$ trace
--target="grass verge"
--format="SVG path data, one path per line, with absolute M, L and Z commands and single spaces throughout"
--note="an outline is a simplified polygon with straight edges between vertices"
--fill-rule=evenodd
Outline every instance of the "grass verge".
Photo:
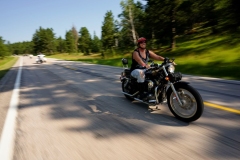
M 4 78 L 4 76 L 11 68 L 16 62 L 18 59 L 18 57 L 5 57 L 4 59 L 0 59 L 0 80 L 3 76 Z

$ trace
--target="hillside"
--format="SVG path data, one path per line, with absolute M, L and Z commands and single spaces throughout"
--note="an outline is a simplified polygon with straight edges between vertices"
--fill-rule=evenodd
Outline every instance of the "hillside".
M 173 51 L 164 52 L 164 48 L 153 50 L 158 54 L 165 57 L 174 58 L 177 64 L 176 70 L 186 74 L 206 76 L 214 77 L 219 78 L 240 80 L 240 72 L 237 70 L 240 69 L 240 38 L 236 36 L 224 35 L 211 35 L 198 37 L 196 36 L 177 38 L 177 48 Z M 120 52 L 108 57 L 102 58 L 100 54 L 95 54 L 88 56 L 84 56 L 80 54 L 61 54 L 50 56 L 53 57 L 67 60 L 78 61 L 82 61 L 99 64 L 117 66 L 122 66 L 121 62 L 121 58 L 126 58 L 131 59 L 131 51 L 129 51 L 124 53 Z

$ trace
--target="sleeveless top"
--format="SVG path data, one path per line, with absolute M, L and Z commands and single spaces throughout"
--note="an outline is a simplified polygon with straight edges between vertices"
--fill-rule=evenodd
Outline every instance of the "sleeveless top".
M 135 69 L 139 69 L 143 68 L 143 67 L 139 65 L 137 61 L 134 59 L 133 60 L 133 55 L 132 53 L 132 60 L 131 69 L 129 70 L 133 71 Z M 145 64 L 147 64 L 149 60 L 149 50 L 146 49 L 146 53 L 145 51 L 146 55 L 146 56 L 145 60 L 141 55 L 138 49 L 136 49 L 134 50 L 133 54 L 136 50 L 137 53 L 138 51 L 139 56 Z

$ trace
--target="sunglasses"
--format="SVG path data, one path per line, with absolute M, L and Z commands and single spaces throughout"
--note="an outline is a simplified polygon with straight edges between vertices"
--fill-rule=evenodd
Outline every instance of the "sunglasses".
M 141 43 L 139 44 L 146 43 L 146 41 L 141 41 L 143 42 L 139 42 Z

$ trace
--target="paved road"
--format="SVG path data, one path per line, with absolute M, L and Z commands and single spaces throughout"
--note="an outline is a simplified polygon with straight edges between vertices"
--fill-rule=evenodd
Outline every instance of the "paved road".
M 136 102 L 128 102 L 121 93 L 121 87 L 119 79 L 120 68 L 52 60 L 44 64 L 35 64 L 34 60 L 24 56 L 24 61 L 22 75 L 20 93 L 20 101 L 17 120 L 16 139 L 14 151 L 14 159 L 19 160 L 50 159 L 74 159 L 78 160 L 101 159 L 169 159 L 240 159 L 240 115 L 206 106 L 202 117 L 198 120 L 190 124 L 179 121 L 173 117 L 166 105 L 161 105 L 158 109 Z M 190 81 L 193 86 L 197 88 L 203 97 L 204 101 L 215 103 L 240 110 L 240 102 L 239 93 L 240 85 L 236 82 L 228 83 L 218 82 L 197 77 L 186 76 L 183 80 Z M 13 68 L 7 75 L 8 80 L 0 83 L 1 89 L 1 117 L 4 117 L 11 92 L 17 68 Z M 1 118 L 1 128 L 3 125 L 4 118 Z M 2 98 L 3 94 L 7 98 Z

